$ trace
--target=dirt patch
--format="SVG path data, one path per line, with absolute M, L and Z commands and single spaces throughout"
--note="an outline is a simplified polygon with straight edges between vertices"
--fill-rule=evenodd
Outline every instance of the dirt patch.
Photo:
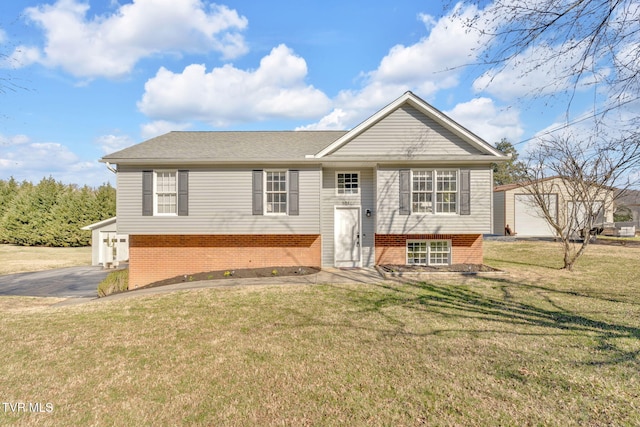
M 316 267 L 271 267 L 261 268 L 239 269 L 219 270 L 179 276 L 152 283 L 138 289 L 155 287 L 174 284 L 207 280 L 220 280 L 252 278 L 277 277 L 288 276 L 300 276 L 318 273 L 320 269 Z
M 501 270 L 482 264 L 456 264 L 445 266 L 431 266 L 387 264 L 378 266 L 386 273 L 425 272 L 453 272 L 466 273 L 489 272 L 496 272 Z

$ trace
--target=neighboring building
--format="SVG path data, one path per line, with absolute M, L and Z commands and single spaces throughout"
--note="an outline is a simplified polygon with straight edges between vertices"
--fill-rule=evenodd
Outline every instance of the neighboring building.
M 636 229 L 640 229 L 640 191 L 627 189 L 623 191 L 619 190 L 618 189 L 615 203 L 616 205 L 616 209 L 620 209 L 620 213 L 626 213 L 632 217 L 629 225 L 636 227 Z
M 121 262 L 127 262 L 129 257 L 128 242 L 128 235 L 117 233 L 117 221 L 116 216 L 84 227 L 81 230 L 92 230 L 92 265 L 96 266 L 101 265 L 106 268 L 115 267 Z
M 167 278 L 206 271 L 278 266 L 359 267 L 380 264 L 429 264 L 482 263 L 482 234 L 492 233 L 492 163 L 508 159 L 505 155 L 412 93 L 407 92 L 350 131 L 218 132 L 172 132 L 106 156 L 100 161 L 117 165 L 117 232 L 130 235 L 129 266 L 130 289 Z
M 556 237 L 556 234 L 544 217 L 540 207 L 536 205 L 531 190 L 531 183 L 517 183 L 494 187 L 494 230 L 496 234 L 504 234 L 507 226 L 519 237 Z M 558 177 L 550 177 L 538 182 L 542 189 L 541 193 L 548 197 L 548 206 L 551 214 L 556 220 L 566 221 L 569 212 L 576 212 L 576 223 L 582 223 L 584 215 L 580 200 L 573 200 L 562 180 Z M 593 190 L 601 192 L 601 197 L 596 197 L 601 207 L 598 217 L 594 219 L 595 223 L 613 222 L 613 191 L 609 189 Z M 577 234 L 577 230 L 572 230 Z

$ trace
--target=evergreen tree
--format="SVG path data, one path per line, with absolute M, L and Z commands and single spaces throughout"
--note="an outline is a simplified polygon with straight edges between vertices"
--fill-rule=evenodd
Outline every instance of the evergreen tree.
M 80 228 L 116 215 L 116 191 L 111 185 L 105 184 L 96 189 L 86 186 L 80 188 L 75 185 L 65 185 L 49 177 L 42 180 L 35 186 L 28 182 L 18 183 L 12 178 L 8 181 L 0 180 L 0 243 L 25 245 L 64 246 L 85 246 L 90 243 L 91 233 Z
M 33 211 L 32 207 L 32 195 L 34 188 L 31 183 L 24 182 L 20 187 L 18 192 L 5 211 L 0 225 L 2 230 L 1 234 L 3 243 L 23 245 L 29 245 L 29 230 L 32 226 L 30 224 L 30 218 Z
M 108 183 L 102 185 L 95 190 L 95 194 L 93 208 L 93 215 L 91 218 L 91 222 L 96 222 L 116 216 L 116 190 Z
M 495 186 L 521 182 L 526 171 L 526 165 L 522 162 L 517 160 L 519 156 L 514 146 L 507 140 L 504 137 L 500 142 L 495 145 L 497 149 L 506 154 L 511 154 L 511 159 L 504 162 L 491 164 L 493 168 L 494 182 Z
M 17 194 L 19 190 L 19 185 L 13 177 L 12 177 L 7 181 L 0 180 L 0 219 L 4 213 L 10 205 L 12 200 Z

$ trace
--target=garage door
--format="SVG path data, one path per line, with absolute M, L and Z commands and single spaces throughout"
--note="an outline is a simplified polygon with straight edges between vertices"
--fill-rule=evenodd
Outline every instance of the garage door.
M 536 204 L 532 195 L 526 194 L 517 194 L 515 197 L 515 220 L 514 229 L 518 237 L 553 237 L 555 234 L 544 218 L 540 207 Z M 550 211 L 554 217 L 557 217 L 557 196 L 554 194 L 545 195 L 549 201 Z

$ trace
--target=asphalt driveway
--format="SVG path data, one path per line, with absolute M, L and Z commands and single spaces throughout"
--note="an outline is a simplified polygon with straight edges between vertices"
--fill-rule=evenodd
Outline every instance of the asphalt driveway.
M 97 297 L 97 286 L 108 274 L 111 270 L 105 270 L 99 266 L 81 266 L 35 272 L 22 273 L 0 276 L 0 296 L 26 296 L 72 298 L 84 298 Z

